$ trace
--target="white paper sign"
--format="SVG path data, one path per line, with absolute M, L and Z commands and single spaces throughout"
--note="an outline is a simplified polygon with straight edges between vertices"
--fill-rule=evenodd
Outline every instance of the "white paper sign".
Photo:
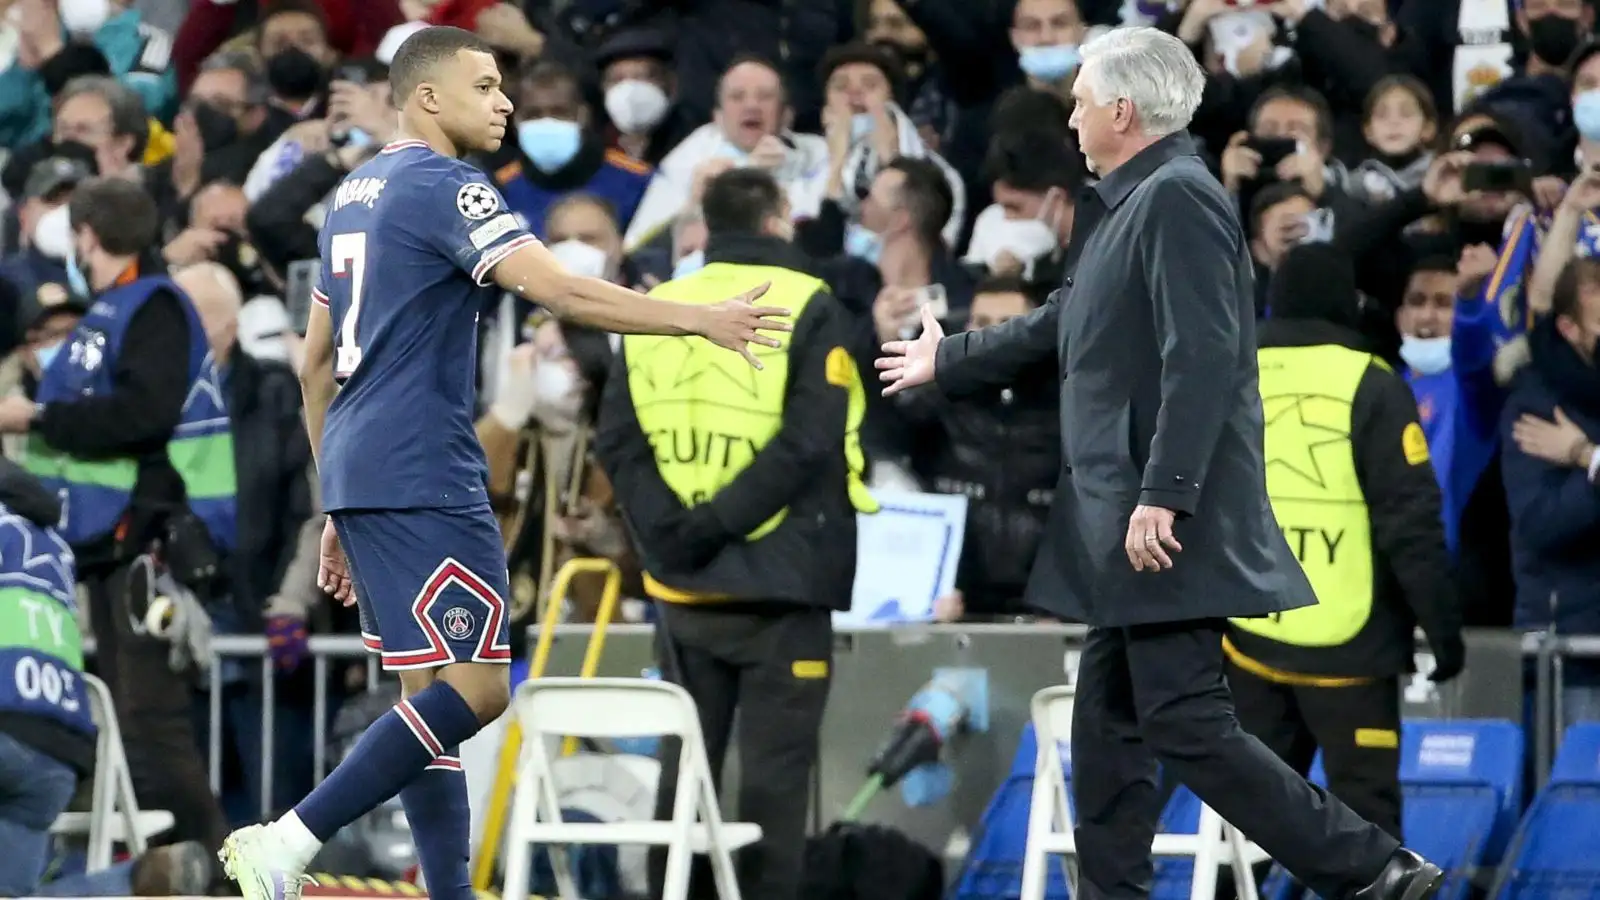
M 936 599 L 954 589 L 956 571 L 963 544 L 967 502 L 966 496 L 891 490 L 873 491 L 881 506 L 879 513 L 858 515 L 858 557 L 851 612 L 835 613 L 835 625 L 867 626 L 931 620 Z

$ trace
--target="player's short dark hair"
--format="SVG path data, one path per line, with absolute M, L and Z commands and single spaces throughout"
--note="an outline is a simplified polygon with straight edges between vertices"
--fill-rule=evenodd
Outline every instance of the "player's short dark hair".
M 942 233 L 954 209 L 954 194 L 943 170 L 936 164 L 926 159 L 900 156 L 879 171 L 898 171 L 904 176 L 898 191 L 898 202 L 909 214 L 915 231 L 928 247 L 939 247 L 942 241 Z
M 564 85 L 570 88 L 578 98 L 582 100 L 582 81 L 578 73 L 570 66 L 552 59 L 541 59 L 523 72 L 520 79 L 523 85 L 542 88 Z
M 1070 120 L 1071 109 L 1056 93 L 1034 89 L 1025 85 L 1019 85 L 1008 90 L 998 98 L 990 115 L 989 126 L 991 133 L 997 135 L 1013 132 L 1049 131 L 1071 136 Z
M 493 49 L 486 41 L 470 31 L 450 26 L 433 26 L 415 33 L 401 44 L 390 63 L 389 81 L 394 102 L 397 106 L 402 106 L 420 83 L 428 79 L 440 63 L 451 60 L 462 50 L 487 53 L 492 53 Z
M 1013 293 L 1022 295 L 1030 307 L 1038 307 L 1048 294 L 1049 286 L 1042 283 L 1028 281 L 1016 275 L 988 275 L 980 281 L 974 291 L 974 296 L 989 294 L 1006 294 Z
M 727 233 L 759 233 L 766 219 L 782 215 L 784 195 L 782 189 L 770 173 L 759 168 L 735 168 L 718 175 L 708 182 L 702 200 L 702 213 L 709 237 Z
M 1581 290 L 1586 287 L 1590 289 L 1600 288 L 1600 260 L 1580 257 L 1570 260 L 1562 269 L 1552 291 L 1551 315 L 1577 319 L 1581 314 Z
M 157 241 L 160 224 L 160 216 L 155 201 L 143 186 L 126 179 L 110 177 L 95 177 L 80 183 L 68 201 L 69 220 L 73 229 L 87 226 L 107 253 L 117 256 L 135 256 L 149 250 Z
M 1441 253 L 1426 256 L 1416 261 L 1411 268 L 1411 274 L 1422 273 L 1443 273 L 1454 275 L 1458 272 L 1457 261 L 1451 257 Z
M 282 15 L 296 13 L 311 17 L 317 21 L 326 39 L 329 31 L 328 19 L 325 10 L 314 0 L 273 0 L 261 13 L 256 27 L 257 43 L 264 32 L 264 26 L 273 19 Z
M 997 134 L 991 144 L 984 162 L 983 177 L 988 182 L 1002 182 L 1015 190 L 1042 194 L 1052 188 L 1061 188 L 1074 196 L 1085 180 L 1085 167 L 1080 153 L 1069 147 L 1061 134 L 1047 130 L 1009 132 Z

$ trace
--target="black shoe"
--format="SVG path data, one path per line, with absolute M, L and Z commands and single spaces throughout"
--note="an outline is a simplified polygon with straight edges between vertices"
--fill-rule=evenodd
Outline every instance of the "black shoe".
M 1425 900 L 1434 896 L 1441 888 L 1444 878 L 1443 871 L 1414 852 L 1401 847 L 1394 852 L 1383 870 L 1371 884 L 1352 895 L 1351 900 Z

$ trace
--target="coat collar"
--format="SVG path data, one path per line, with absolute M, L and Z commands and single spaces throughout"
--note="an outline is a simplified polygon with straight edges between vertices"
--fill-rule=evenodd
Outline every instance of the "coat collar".
M 1108 209 L 1115 209 L 1141 183 L 1165 163 L 1177 157 L 1196 155 L 1195 143 L 1186 131 L 1179 131 L 1161 138 L 1138 153 L 1095 184 L 1093 189 Z

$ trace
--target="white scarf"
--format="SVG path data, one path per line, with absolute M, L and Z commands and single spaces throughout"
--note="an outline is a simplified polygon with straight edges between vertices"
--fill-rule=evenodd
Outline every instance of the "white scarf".
M 1512 73 L 1512 55 L 1510 18 L 1506 0 L 1460 0 L 1458 23 L 1459 44 L 1454 55 L 1452 78 L 1452 93 L 1456 112 L 1461 111 L 1477 97 Z

